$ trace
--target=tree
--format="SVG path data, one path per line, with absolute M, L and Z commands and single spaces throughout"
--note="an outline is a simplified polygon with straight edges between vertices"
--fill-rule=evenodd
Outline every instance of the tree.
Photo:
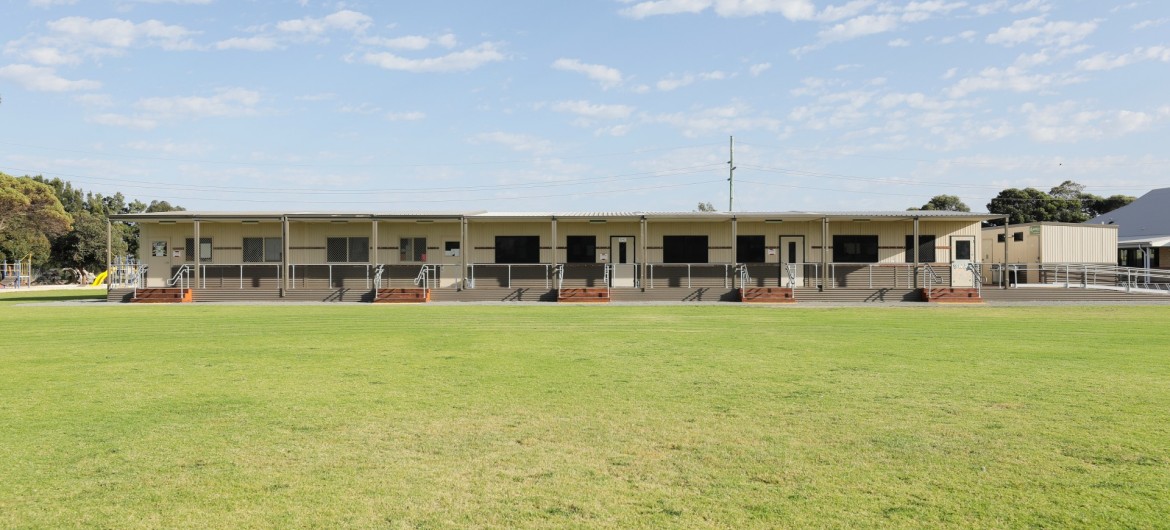
M 943 211 L 970 212 L 970 209 L 958 196 L 942 194 L 934 197 L 920 208 L 911 208 L 908 210 Z
M 1060 196 L 1055 196 L 1033 188 L 1023 189 L 1011 188 L 1001 191 L 987 206 L 989 212 L 1009 216 L 1008 224 L 1016 224 L 1036 222 L 1053 222 L 1080 223 L 1089 219 L 1081 197 L 1070 198 L 1074 193 L 1080 194 L 1084 187 L 1067 180 L 1063 185 L 1051 189 Z M 990 225 L 1002 225 L 1002 219 L 990 221 Z
M 1095 217 L 1112 211 L 1132 203 L 1137 197 L 1122 195 L 1118 194 L 1105 198 L 1094 196 L 1089 196 L 1093 199 L 1086 204 L 1090 217 Z
M 34 254 L 34 263 L 41 264 L 49 262 L 49 239 L 69 232 L 73 221 L 72 216 L 65 211 L 53 187 L 28 177 L 14 177 L 0 172 L 0 255 L 6 259 L 19 259 L 30 253 Z
M 702 212 L 717 212 L 716 208 L 713 206 L 711 202 L 699 202 L 697 207 L 697 211 Z

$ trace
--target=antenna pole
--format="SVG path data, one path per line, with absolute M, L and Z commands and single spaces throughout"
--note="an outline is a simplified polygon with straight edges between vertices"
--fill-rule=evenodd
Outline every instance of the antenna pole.
M 736 168 L 734 164 L 734 136 L 729 136 L 729 176 L 728 180 L 729 184 L 729 202 L 728 213 L 733 212 L 733 200 L 734 178 L 734 171 Z

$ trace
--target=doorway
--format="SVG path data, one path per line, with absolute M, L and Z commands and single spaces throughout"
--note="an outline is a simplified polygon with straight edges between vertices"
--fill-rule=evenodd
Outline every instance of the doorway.
M 636 287 L 636 257 L 635 236 L 610 236 L 610 251 L 611 255 L 610 264 L 612 273 L 611 278 L 611 287 Z
M 792 288 L 804 286 L 804 236 L 781 236 L 779 241 L 781 286 Z
M 973 263 L 974 247 L 974 236 L 951 236 L 951 283 L 952 287 L 973 287 L 975 284 L 974 272 L 968 268 Z

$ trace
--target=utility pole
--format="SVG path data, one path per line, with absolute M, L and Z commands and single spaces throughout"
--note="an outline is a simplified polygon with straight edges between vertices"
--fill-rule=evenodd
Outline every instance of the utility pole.
M 734 164 L 734 137 L 730 135 L 729 140 L 729 176 L 728 180 L 729 184 L 729 204 L 728 213 L 733 212 L 733 203 L 734 171 L 736 168 Z

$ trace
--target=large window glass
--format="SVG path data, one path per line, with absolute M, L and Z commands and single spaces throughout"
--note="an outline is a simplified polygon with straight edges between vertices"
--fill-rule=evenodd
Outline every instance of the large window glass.
M 369 237 L 329 237 L 326 242 L 326 256 L 327 262 L 334 263 L 348 263 L 369 262 Z
M 200 261 L 205 262 L 212 260 L 212 238 L 200 238 L 199 253 L 200 257 Z M 185 260 L 193 263 L 195 250 L 194 238 L 185 238 Z
M 766 261 L 765 236 L 759 235 L 737 235 L 736 259 L 737 263 L 762 263 Z
M 540 257 L 539 236 L 495 236 L 495 262 L 502 264 L 517 264 L 540 263 Z
M 917 260 L 921 263 L 932 263 L 936 261 L 936 252 L 935 247 L 936 237 L 933 235 L 925 235 L 919 234 L 919 240 L 918 249 L 919 255 Z M 913 235 L 906 235 L 905 242 L 905 259 L 906 263 L 914 263 L 915 259 L 914 254 L 914 250 Z
M 596 263 L 596 236 L 567 236 L 566 255 L 566 262 L 571 263 Z
M 277 262 L 281 261 L 282 248 L 282 240 L 278 237 L 267 238 L 253 237 L 243 237 L 242 252 L 243 262 L 247 263 L 264 262 Z
M 833 239 L 833 261 L 839 263 L 878 263 L 878 235 L 835 235 Z
M 426 242 L 426 238 L 420 237 L 414 238 L 400 238 L 399 251 L 399 262 L 423 262 L 427 261 Z
M 663 236 L 663 263 L 708 263 L 708 236 L 694 236 L 690 235 L 678 236 Z

